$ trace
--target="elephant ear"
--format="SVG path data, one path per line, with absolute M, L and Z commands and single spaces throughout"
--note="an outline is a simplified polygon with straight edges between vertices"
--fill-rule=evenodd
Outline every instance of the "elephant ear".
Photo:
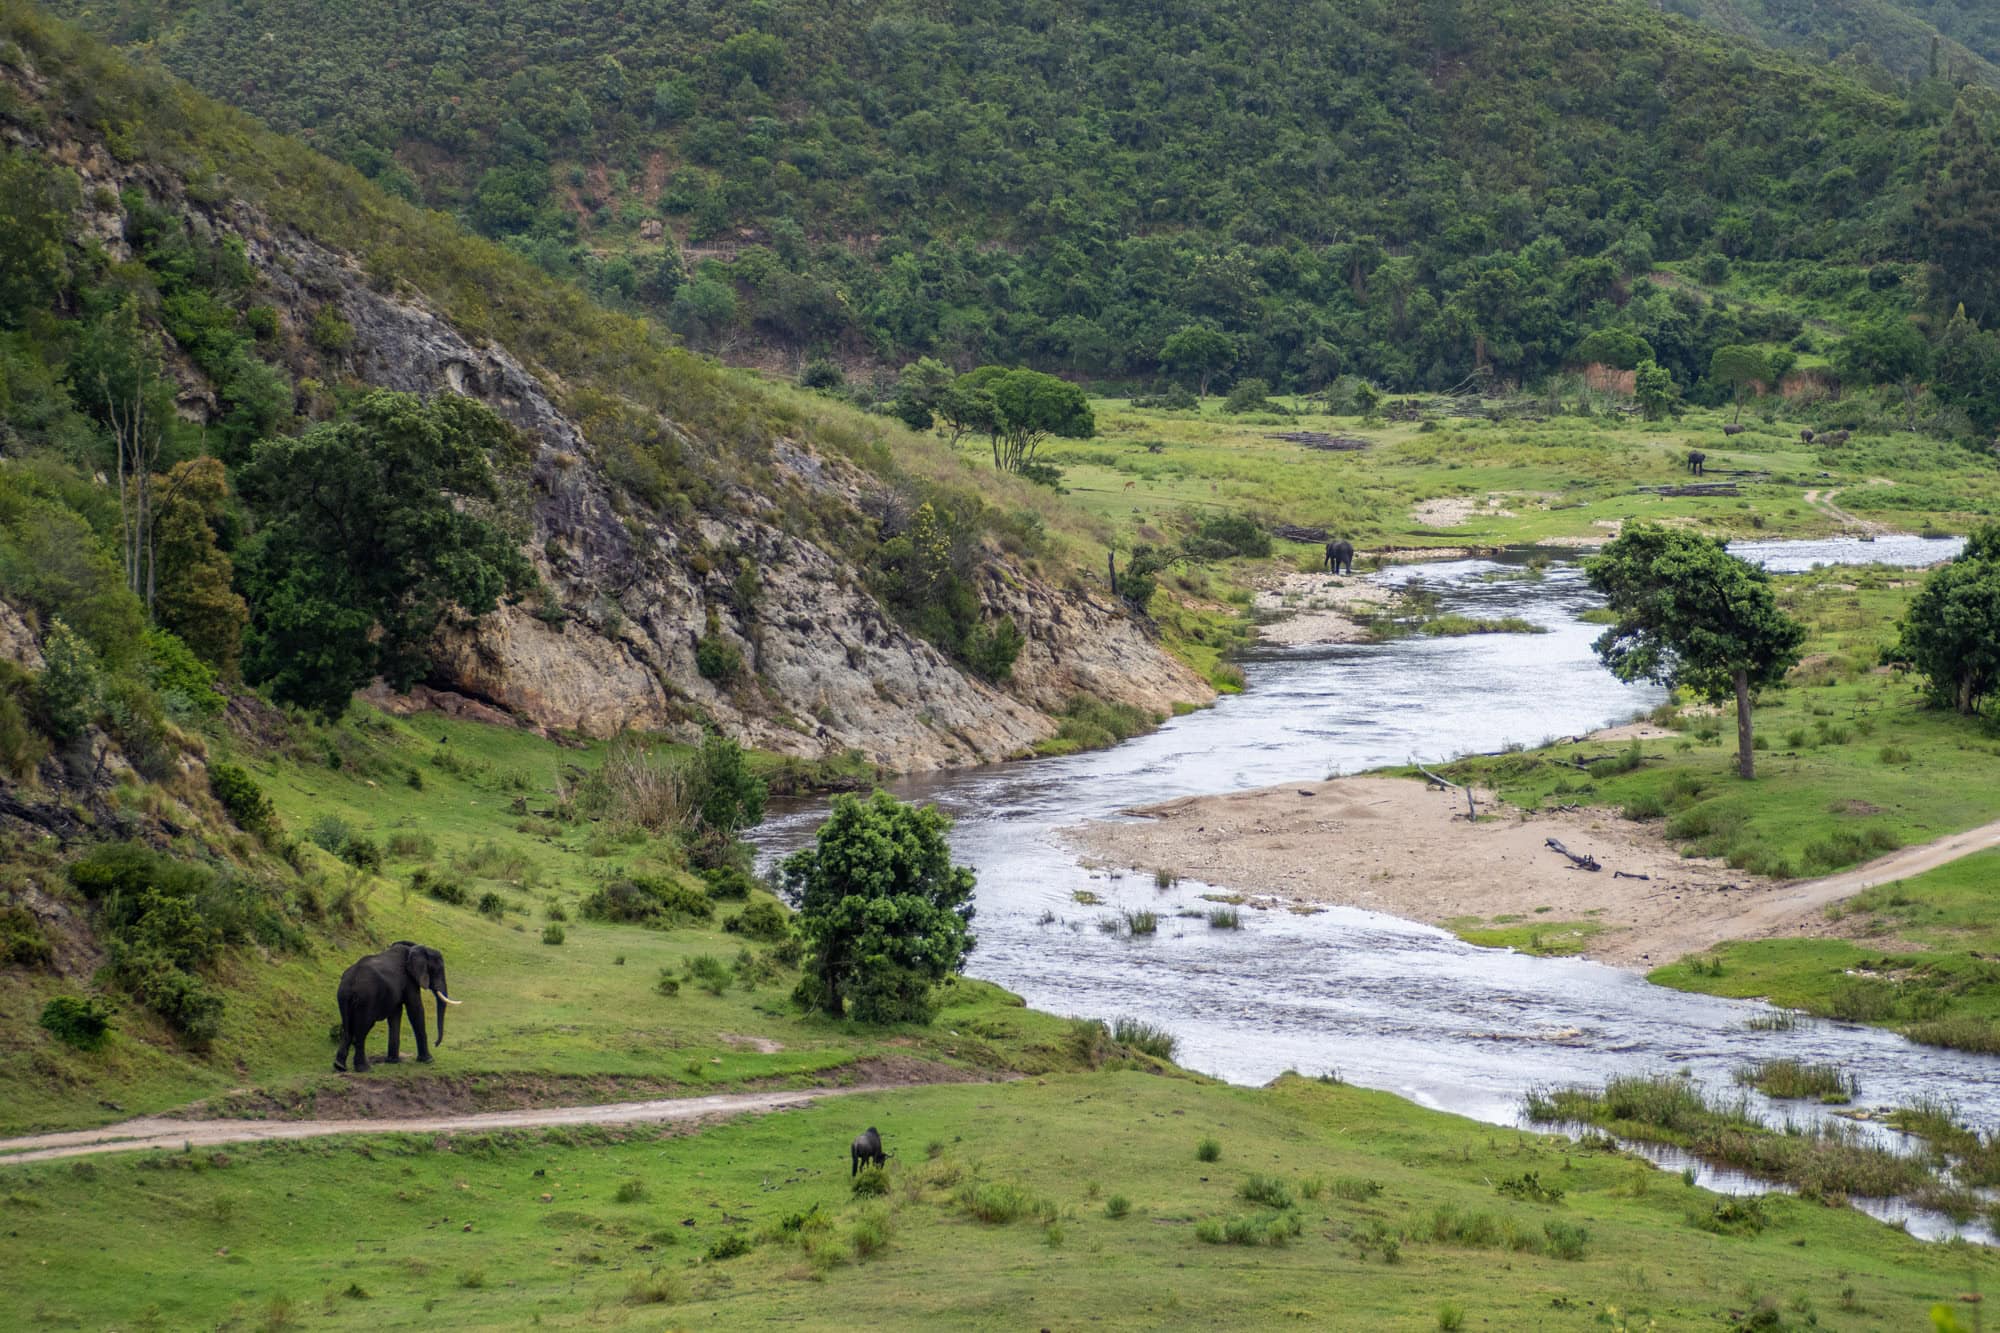
M 419 991 L 426 987 L 429 968 L 424 956 L 426 951 L 420 946 L 411 945 L 406 951 L 404 958 L 404 969 L 414 989 Z

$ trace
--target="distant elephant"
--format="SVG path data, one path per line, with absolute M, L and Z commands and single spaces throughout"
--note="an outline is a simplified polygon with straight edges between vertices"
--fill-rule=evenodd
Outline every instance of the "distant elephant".
M 353 1050 L 355 1072 L 369 1069 L 364 1043 L 374 1024 L 384 1021 L 390 1024 L 387 1051 L 382 1063 L 400 1063 L 399 1047 L 403 1014 L 407 1012 L 414 1033 L 419 1063 L 432 1061 L 421 1000 L 423 990 L 430 989 L 436 996 L 437 1042 L 442 1042 L 446 1006 L 459 1003 L 449 997 L 444 962 L 438 949 L 400 940 L 381 952 L 360 958 L 343 973 L 336 992 L 341 1019 L 341 1039 L 332 1067 L 338 1072 L 346 1072 L 349 1049 Z
M 1704 466 L 1707 456 L 1700 450 L 1690 450 L 1687 456 L 1687 466 L 1690 473 L 1698 476 L 1704 474 Z
M 879 1167 L 885 1165 L 886 1158 L 877 1129 L 872 1126 L 854 1139 L 851 1145 L 851 1176 L 856 1175 L 865 1163 Z
M 1324 556 L 1325 564 L 1329 571 L 1336 574 L 1351 574 L 1354 549 L 1351 542 L 1344 539 L 1337 539 L 1326 543 Z
M 1815 433 L 1811 428 L 1801 429 L 1800 436 L 1802 442 L 1810 444 L 1814 441 L 1816 437 Z
M 1724 425 L 1722 429 L 1725 436 L 1733 436 L 1744 433 L 1749 428 L 1737 423 L 1730 423 Z

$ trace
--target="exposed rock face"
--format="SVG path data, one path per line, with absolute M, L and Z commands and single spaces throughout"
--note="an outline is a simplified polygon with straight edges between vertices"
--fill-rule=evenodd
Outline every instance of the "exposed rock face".
M 200 233 L 238 235 L 289 335 L 294 366 L 328 381 L 342 377 L 417 394 L 462 393 L 483 400 L 522 431 L 532 451 L 516 517 L 546 595 L 443 635 L 429 686 L 543 729 L 606 736 L 628 727 L 694 736 L 705 721 L 759 747 L 810 757 L 854 751 L 898 771 L 981 762 L 1015 755 L 1057 729 L 1052 713 L 1081 691 L 1165 714 L 1176 701 L 1207 702 L 1213 689 L 1167 654 L 1113 601 L 1035 578 L 998 550 L 988 552 L 979 590 L 989 614 L 1010 614 L 1027 639 L 1011 680 L 998 688 L 978 679 L 886 615 L 852 564 L 786 529 L 778 496 L 735 488 L 704 512 L 655 513 L 613 486 L 586 434 L 558 404 L 563 395 L 499 345 L 475 345 L 415 294 L 379 291 L 353 259 L 270 222 L 241 201 L 200 206 L 159 171 L 119 164 L 95 143 L 57 145 L 86 187 L 138 185 L 179 206 Z M 879 513 L 883 482 L 802 440 L 779 440 L 770 451 L 779 485 L 813 500 Z M 715 634 L 739 652 L 747 669 L 731 682 L 704 679 L 695 652 L 713 617 Z M 329 307 L 355 330 L 351 348 L 335 358 L 309 347 L 300 335 Z M 82 224 L 116 252 L 124 249 L 115 213 L 88 208 Z M 668 420 L 658 429 L 695 456 L 715 448 Z M 754 567 L 756 591 L 750 605 L 729 571 Z M 191 384 L 182 411 L 213 410 Z

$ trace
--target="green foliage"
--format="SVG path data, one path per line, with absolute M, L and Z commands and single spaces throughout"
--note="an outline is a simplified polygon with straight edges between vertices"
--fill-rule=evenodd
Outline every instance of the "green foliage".
M 718 613 L 710 607 L 705 632 L 697 641 L 695 656 L 697 671 L 703 678 L 724 686 L 732 685 L 743 676 L 745 666 L 741 651 L 721 633 Z
M 724 921 L 724 928 L 728 931 L 766 942 L 775 943 L 789 938 L 791 934 L 791 915 L 782 904 L 767 896 L 760 895 L 746 904 L 742 911 Z
M 1909 606 L 1897 654 L 1924 675 L 1933 701 L 1964 714 L 1973 714 L 2000 683 L 2000 525 L 1988 525 L 1972 535 L 1962 556 L 1932 572 Z
M 687 770 L 689 803 L 702 829 L 710 832 L 729 844 L 741 830 L 757 825 L 763 819 L 767 788 L 766 783 L 749 770 L 746 753 L 740 744 L 716 731 L 707 734 Z
M 143 636 L 146 655 L 145 670 L 148 682 L 168 711 L 183 717 L 211 718 L 221 711 L 225 699 L 217 690 L 215 672 L 200 660 L 179 637 L 164 629 L 150 627 Z
M 1937 153 L 1915 209 L 1925 254 L 1938 269 L 1938 294 L 1945 306 L 1962 305 L 1973 319 L 1988 322 L 2000 317 L 2000 151 L 1996 149 L 1990 114 L 1983 125 L 1968 100 L 1959 102 L 1939 138 Z
M 1164 1061 L 1172 1061 L 1178 1046 L 1178 1040 L 1172 1032 L 1158 1025 L 1134 1018 L 1120 1017 L 1113 1023 L 1111 1031 L 1112 1040 L 1120 1045 Z
M 564 928 L 559 924 L 552 922 L 545 926 L 542 936 L 543 945 L 556 946 L 562 945 L 567 937 Z
M 666 928 L 674 925 L 709 921 L 714 913 L 713 901 L 706 894 L 667 877 L 637 874 L 604 885 L 585 897 L 578 908 L 584 918 L 610 922 L 626 922 Z
M 217 761 L 209 764 L 208 775 L 210 791 L 239 827 L 254 833 L 263 833 L 271 827 L 276 812 L 269 798 L 245 769 L 227 762 Z
M 989 435 L 995 466 L 1016 473 L 1035 465 L 1037 450 L 1051 437 L 1086 439 L 1096 434 L 1095 417 L 1083 388 L 1041 371 L 987 365 L 959 377 L 955 388 L 976 403 L 969 424 Z
M 243 476 L 244 491 L 265 522 L 243 575 L 252 592 L 252 615 L 245 658 L 246 673 L 281 699 L 336 718 L 353 692 L 377 674 L 405 689 L 427 669 L 430 638 L 451 611 L 480 616 L 526 585 L 532 574 L 510 539 L 481 509 L 499 497 L 491 458 L 510 464 L 520 455 L 518 438 L 491 410 L 469 398 L 443 394 L 426 403 L 406 394 L 378 391 L 364 395 L 344 420 L 315 427 L 300 437 L 260 442 Z
M 1197 1145 L 1196 1154 L 1197 1160 L 1206 1163 L 1212 1163 L 1221 1159 L 1221 1146 L 1218 1140 L 1211 1137 L 1204 1137 Z
M 36 710 L 43 728 L 58 744 L 73 741 L 94 718 L 102 702 L 103 680 L 95 651 L 60 619 L 52 623 L 43 643 L 44 668 L 36 685 Z
M 1677 400 L 1677 391 L 1671 370 L 1649 359 L 1639 363 L 1635 371 L 1635 398 L 1648 421 L 1659 421 L 1671 412 Z
M 91 1051 L 101 1049 L 112 1029 L 112 1010 L 94 998 L 59 995 L 50 999 L 43 1007 L 39 1021 L 41 1027 L 66 1044 L 80 1050 Z
M 1762 570 L 1728 554 L 1721 542 L 1686 531 L 1632 523 L 1589 564 L 1588 578 L 1619 618 L 1593 645 L 1606 667 L 1622 680 L 1653 680 L 1716 702 L 1734 696 L 1739 709 L 1740 772 L 1750 778 L 1753 764 L 1749 718 L 1751 692 L 1779 681 L 1796 661 L 1807 630 L 1778 608 L 1768 577 Z
M 39 920 L 31 910 L 21 906 L 9 905 L 0 908 L 0 966 L 38 967 L 53 961 L 53 948 Z
M 685 965 L 686 978 L 714 995 L 721 996 L 728 990 L 734 979 L 734 974 L 723 960 L 711 954 L 703 953 L 690 958 Z
M 928 1021 L 932 1013 L 931 987 L 959 968 L 975 942 L 971 932 L 973 871 L 951 863 L 947 836 L 951 820 L 933 806 L 906 805 L 879 791 L 865 801 L 851 796 L 835 797 L 831 813 L 816 834 L 814 847 L 790 855 L 781 866 L 786 888 L 798 911 L 797 923 L 807 951 L 807 972 L 799 990 L 807 1002 L 834 1015 L 850 1012 L 863 1022 Z
M 1271 536 L 1254 520 L 1239 514 L 1226 514 L 1201 518 L 1195 533 L 1184 542 L 1182 548 L 1189 558 L 1197 560 L 1211 560 L 1239 556 L 1264 559 L 1272 553 Z

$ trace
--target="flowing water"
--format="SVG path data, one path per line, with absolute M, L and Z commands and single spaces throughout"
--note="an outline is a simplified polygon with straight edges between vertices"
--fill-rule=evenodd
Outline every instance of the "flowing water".
M 1474 948 L 1433 927 L 1356 909 L 1244 911 L 1242 931 L 1220 931 L 1170 913 L 1204 906 L 1198 882 L 1159 891 L 1150 877 L 1086 871 L 1055 837 L 1060 829 L 1136 806 L 1192 794 L 1225 792 L 1577 735 L 1650 709 L 1661 691 L 1620 684 L 1596 663 L 1589 646 L 1598 629 L 1577 619 L 1594 601 L 1577 567 L 1560 564 L 1538 574 L 1517 558 L 1401 566 L 1370 577 L 1395 584 L 1419 579 L 1451 612 L 1530 619 L 1549 632 L 1254 651 L 1242 662 L 1247 691 L 1107 751 L 911 777 L 890 786 L 900 798 L 935 802 L 955 817 L 954 858 L 977 869 L 977 948 L 967 968 L 1058 1014 L 1146 1019 L 1177 1034 L 1180 1063 L 1238 1083 L 1261 1083 L 1288 1069 L 1322 1073 L 1494 1123 L 1517 1123 L 1522 1094 L 1536 1084 L 1599 1083 L 1611 1075 L 1684 1069 L 1722 1089 L 1740 1064 L 1779 1057 L 1838 1063 L 1859 1080 L 1858 1106 L 1894 1107 L 1922 1093 L 1953 1098 L 1973 1125 L 2000 1128 L 2000 1060 L 1915 1045 L 1877 1029 L 1816 1021 L 1782 1033 L 1748 1029 L 1765 1005 L 1670 991 L 1606 965 Z M 1759 544 L 1734 549 L 1781 571 L 1837 563 L 1931 564 L 1957 553 L 1953 542 L 1890 539 Z M 826 807 L 818 800 L 778 805 L 754 838 L 767 861 L 809 841 Z M 1159 934 L 1138 938 L 1103 934 L 1095 922 L 1126 907 L 1160 913 Z M 1912 1229 L 1937 1233 L 1949 1224 L 1915 1214 Z M 1072 895 L 1087 888 L 1103 905 L 1080 908 Z M 1750 1188 L 1742 1179 L 1711 1173 L 1710 1184 Z

